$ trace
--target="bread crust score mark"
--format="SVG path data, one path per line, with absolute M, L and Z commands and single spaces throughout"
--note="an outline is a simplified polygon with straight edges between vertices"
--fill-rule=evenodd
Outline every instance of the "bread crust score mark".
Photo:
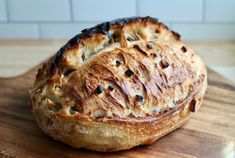
M 84 148 L 97 151 L 106 152 L 125 150 L 140 145 L 150 144 L 166 134 L 183 125 L 201 106 L 207 85 L 207 73 L 205 65 L 197 54 L 180 40 L 180 35 L 170 30 L 156 19 L 149 17 L 133 17 L 114 20 L 100 24 L 92 28 L 86 29 L 74 37 L 57 52 L 57 54 L 41 67 L 38 71 L 35 82 L 30 90 L 30 94 L 32 105 L 32 111 L 40 128 L 46 133 L 55 139 L 59 140 L 76 148 Z

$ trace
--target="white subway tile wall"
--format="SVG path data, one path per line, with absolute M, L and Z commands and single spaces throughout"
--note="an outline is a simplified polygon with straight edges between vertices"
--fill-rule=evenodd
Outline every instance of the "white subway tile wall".
M 23 23 L 1 23 L 0 26 L 0 37 L 3 39 L 38 39 L 40 38 L 39 33 L 39 28 L 38 24 L 34 24 L 30 23 L 31 24 Z
M 163 0 L 0 0 L 0 39 L 13 39 L 17 38 L 30 39 L 68 39 L 79 33 L 83 29 L 97 24 L 104 21 L 111 20 L 116 18 L 134 16 L 150 16 L 155 17 L 164 22 L 172 29 L 180 33 L 183 39 L 188 40 L 235 40 L 235 0 L 179 0 L 175 1 L 169 0 L 161 1 Z
M 97 21 L 112 20 L 118 17 L 124 17 L 135 16 L 136 14 L 136 1 L 134 0 L 72 0 L 72 7 L 75 22 L 76 21 Z
M 57 24 L 41 24 L 40 26 L 41 38 L 45 39 L 49 39 L 56 38 L 61 39 L 59 38 L 67 39 L 71 38 L 80 32 L 85 28 L 93 27 L 95 25 L 99 23 L 79 23 L 81 24 L 75 23 L 77 24 L 71 23 L 63 23 L 59 24 L 55 23 Z
M 206 12 L 205 17 L 206 21 L 215 22 L 235 22 L 235 0 L 206 0 L 205 7 Z
M 202 21 L 203 17 L 203 0 L 179 0 L 175 1 L 169 0 L 139 0 L 139 14 L 145 16 L 150 15 L 159 18 L 160 20 L 172 22 L 198 22 Z
M 235 38 L 235 25 L 231 24 L 172 24 L 172 29 L 176 31 L 176 32 L 180 32 L 180 33 L 183 37 L 183 38 L 197 41 L 202 40 L 200 39 L 207 40 L 234 40 Z
M 31 22 L 31 21 L 35 22 L 36 21 L 38 22 L 43 21 L 41 22 L 48 21 L 69 21 L 71 20 L 70 11 L 70 4 L 68 0 L 7 0 L 8 4 L 9 14 L 9 21 L 26 21 Z

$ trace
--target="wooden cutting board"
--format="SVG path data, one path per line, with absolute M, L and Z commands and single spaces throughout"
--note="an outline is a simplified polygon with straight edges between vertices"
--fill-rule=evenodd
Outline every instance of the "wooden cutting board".
M 93 158 L 98 157 L 102 158 L 106 157 L 121 158 L 166 157 L 197 157 L 220 158 L 222 157 L 235 158 L 235 87 L 227 80 L 221 76 L 210 70 L 208 70 L 209 76 L 209 84 L 203 104 L 200 109 L 186 125 L 162 138 L 153 144 L 152 145 L 136 147 L 130 150 L 112 153 L 99 153 L 81 149 L 75 149 L 69 146 L 54 140 L 42 132 L 38 127 L 28 106 L 29 101 L 28 90 L 30 86 L 33 82 L 37 67 L 18 77 L 12 78 L 0 78 L 0 158 L 10 157 L 28 158 L 49 157 L 53 158 L 60 157 L 66 157 L 70 158 L 75 157 Z

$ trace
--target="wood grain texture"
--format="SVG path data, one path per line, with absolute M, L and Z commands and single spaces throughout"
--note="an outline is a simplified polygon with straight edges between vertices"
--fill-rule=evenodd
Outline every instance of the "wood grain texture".
M 209 83 L 205 98 L 202 106 L 198 112 L 188 123 L 179 129 L 167 135 L 151 145 L 135 147 L 131 150 L 112 153 L 99 153 L 81 149 L 75 149 L 69 146 L 54 140 L 48 136 L 45 135 L 38 127 L 28 106 L 29 100 L 28 89 L 33 82 L 37 67 L 35 67 L 28 72 L 18 77 L 10 78 L 0 78 L 0 158 L 11 157 L 23 158 L 52 157 L 64 157 L 73 158 L 86 157 L 90 158 L 103 157 L 121 158 L 166 157 L 182 157 L 186 158 L 203 157 L 221 158 L 222 157 L 235 158 L 235 87 L 227 80 L 221 76 L 210 70 L 208 70 L 209 80 L 208 78 Z

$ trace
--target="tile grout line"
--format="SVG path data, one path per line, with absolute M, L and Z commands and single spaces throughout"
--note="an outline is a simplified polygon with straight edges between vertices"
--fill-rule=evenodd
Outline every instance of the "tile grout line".
M 202 6 L 203 4 L 202 9 L 202 23 L 204 24 L 205 23 L 205 19 L 206 5 L 206 0 L 203 0 L 203 2 Z
M 27 24 L 31 24 L 39 22 L 43 24 L 49 24 L 47 23 L 52 24 L 84 24 L 97 23 L 101 23 L 105 21 L 29 21 L 21 20 L 17 20 L 15 21 L 10 21 L 8 22 L 4 21 L 0 21 L 0 24 L 8 24 L 6 23 L 11 24 L 16 24 L 20 23 Z
M 10 20 L 9 15 L 9 5 L 7 0 L 3 0 L 5 1 L 6 13 L 7 22 L 6 20 L 7 24 Z
M 216 22 L 210 22 L 204 21 L 206 22 L 200 22 L 194 21 L 196 22 L 192 21 L 166 21 L 166 24 L 168 22 L 172 22 L 172 24 L 193 24 L 191 25 L 198 24 L 202 24 L 217 25 L 234 25 L 235 23 L 235 22 L 218 22 L 220 21 Z
M 40 22 L 42 24 L 85 24 L 100 23 L 104 21 L 71 21 L 73 22 L 69 21 L 8 21 L 10 22 L 4 21 L 0 21 L 0 24 L 32 24 Z M 204 23 L 195 21 L 160 21 L 165 23 L 180 24 L 209 24 L 214 25 L 212 24 L 225 25 L 234 25 L 235 23 L 235 22 L 230 21 L 228 22 L 221 22 L 223 21 L 219 22 L 220 21 L 216 22 L 209 22 L 211 21 L 207 22 L 205 21 Z
M 69 0 L 70 14 L 71 17 L 70 22 L 72 22 L 73 24 L 74 20 L 73 9 L 73 7 L 72 3 L 73 5 L 72 0 Z
M 135 10 L 136 16 L 139 16 L 139 0 L 135 0 L 136 5 L 135 3 L 135 8 L 136 12 Z

